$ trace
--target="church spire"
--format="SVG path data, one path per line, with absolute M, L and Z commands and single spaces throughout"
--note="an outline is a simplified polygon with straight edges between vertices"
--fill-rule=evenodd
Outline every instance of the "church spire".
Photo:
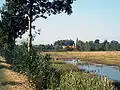
M 76 47 L 78 42 L 79 41 L 77 36 L 76 43 Z

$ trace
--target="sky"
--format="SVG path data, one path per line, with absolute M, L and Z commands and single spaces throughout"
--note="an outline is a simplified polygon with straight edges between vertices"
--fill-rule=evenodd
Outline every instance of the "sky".
M 0 6 L 2 6 L 5 0 L 0 0 Z
M 36 29 L 41 29 L 41 34 L 40 36 L 36 36 L 35 41 L 34 39 L 33 44 L 53 44 L 56 40 L 71 39 L 75 41 L 76 41 L 77 37 L 80 40 L 84 41 L 88 41 L 98 39 L 100 39 L 101 42 L 105 40 L 111 41 L 112 40 L 116 40 L 120 42 L 120 0 L 76 0 L 72 6 L 73 6 L 73 11 L 72 15 L 68 15 L 64 13 L 62 13 L 58 15 L 53 15 L 49 17 L 46 19 L 41 18 L 37 19 L 34 23 L 36 25 Z M 16 40 L 19 42 L 26 40 L 27 37 L 26 34 L 25 34 L 22 39 L 23 40 Z M 1 0 L 0 1 L 1 3 Z

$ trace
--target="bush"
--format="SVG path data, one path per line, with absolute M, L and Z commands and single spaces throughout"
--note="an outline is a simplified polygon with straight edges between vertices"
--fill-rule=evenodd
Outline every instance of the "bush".
M 12 64 L 13 60 L 14 50 L 12 50 L 8 49 L 8 45 L 4 44 L 6 45 L 0 45 L 0 56 L 4 57 L 6 61 L 6 63 L 11 64 Z
M 50 60 L 51 60 L 51 58 L 49 54 L 44 55 L 40 54 L 38 54 L 33 48 L 29 54 L 27 50 L 27 45 L 23 44 L 25 45 L 18 46 L 14 49 L 16 50 L 15 53 L 14 64 L 13 66 L 14 70 L 27 76 L 28 76 L 28 79 L 31 85 L 32 86 L 36 88 L 36 90 L 41 90 L 50 88 L 54 88 L 58 85 L 57 84 L 54 78 L 56 78 L 58 77 L 54 75 L 56 75 L 56 71 L 52 68 Z M 52 72 L 53 71 L 55 72 Z

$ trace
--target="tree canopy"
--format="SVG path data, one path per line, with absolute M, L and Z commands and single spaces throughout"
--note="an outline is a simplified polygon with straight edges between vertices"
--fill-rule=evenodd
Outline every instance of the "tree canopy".
M 28 25 L 28 20 L 27 16 L 31 16 L 32 18 L 31 22 L 35 21 L 37 18 L 41 17 L 46 19 L 46 18 L 52 14 L 60 14 L 62 12 L 67 13 L 69 16 L 72 12 L 72 6 L 71 6 L 74 0 L 6 0 L 6 2 L 4 6 L 2 8 L 0 14 L 1 12 L 1 21 L 0 28 L 2 29 L 1 32 L 3 33 L 5 33 L 0 36 L 5 35 L 8 31 L 11 35 L 12 36 L 14 36 L 14 38 L 20 37 L 26 32 L 28 28 L 27 29 Z M 32 28 L 35 28 L 35 26 L 32 26 Z M 30 7 L 31 9 L 31 14 L 30 11 Z M 11 34 L 15 34 L 13 35 Z
M 6 43 L 7 45 L 7 49 L 11 54 L 11 51 L 14 47 L 15 43 L 15 39 L 22 36 L 27 30 L 30 30 L 28 41 L 30 41 L 30 45 L 28 45 L 28 47 L 31 46 L 32 37 L 31 28 L 34 29 L 35 29 L 35 25 L 34 27 L 32 24 L 36 19 L 41 17 L 46 19 L 49 16 L 53 14 L 55 14 L 53 15 L 59 14 L 63 12 L 68 14 L 69 16 L 72 12 L 72 5 L 74 0 L 5 0 L 5 3 L 0 10 L 1 17 L 0 24 L 0 44 L 3 44 L 3 46 L 6 45 L 2 43 Z

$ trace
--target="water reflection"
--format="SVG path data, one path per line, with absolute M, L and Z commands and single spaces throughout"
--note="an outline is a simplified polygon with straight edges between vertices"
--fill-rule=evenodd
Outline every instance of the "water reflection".
M 96 74 L 103 76 L 107 76 L 110 80 L 113 80 L 120 81 L 120 74 L 119 67 L 117 66 L 111 66 L 100 64 L 86 64 L 84 61 L 84 63 L 81 61 L 78 62 L 81 63 L 77 65 L 77 64 L 78 63 L 74 61 L 76 60 L 71 60 L 73 61 L 64 61 L 68 63 L 74 64 L 78 66 L 78 68 L 79 68 L 86 71 L 95 73 Z

